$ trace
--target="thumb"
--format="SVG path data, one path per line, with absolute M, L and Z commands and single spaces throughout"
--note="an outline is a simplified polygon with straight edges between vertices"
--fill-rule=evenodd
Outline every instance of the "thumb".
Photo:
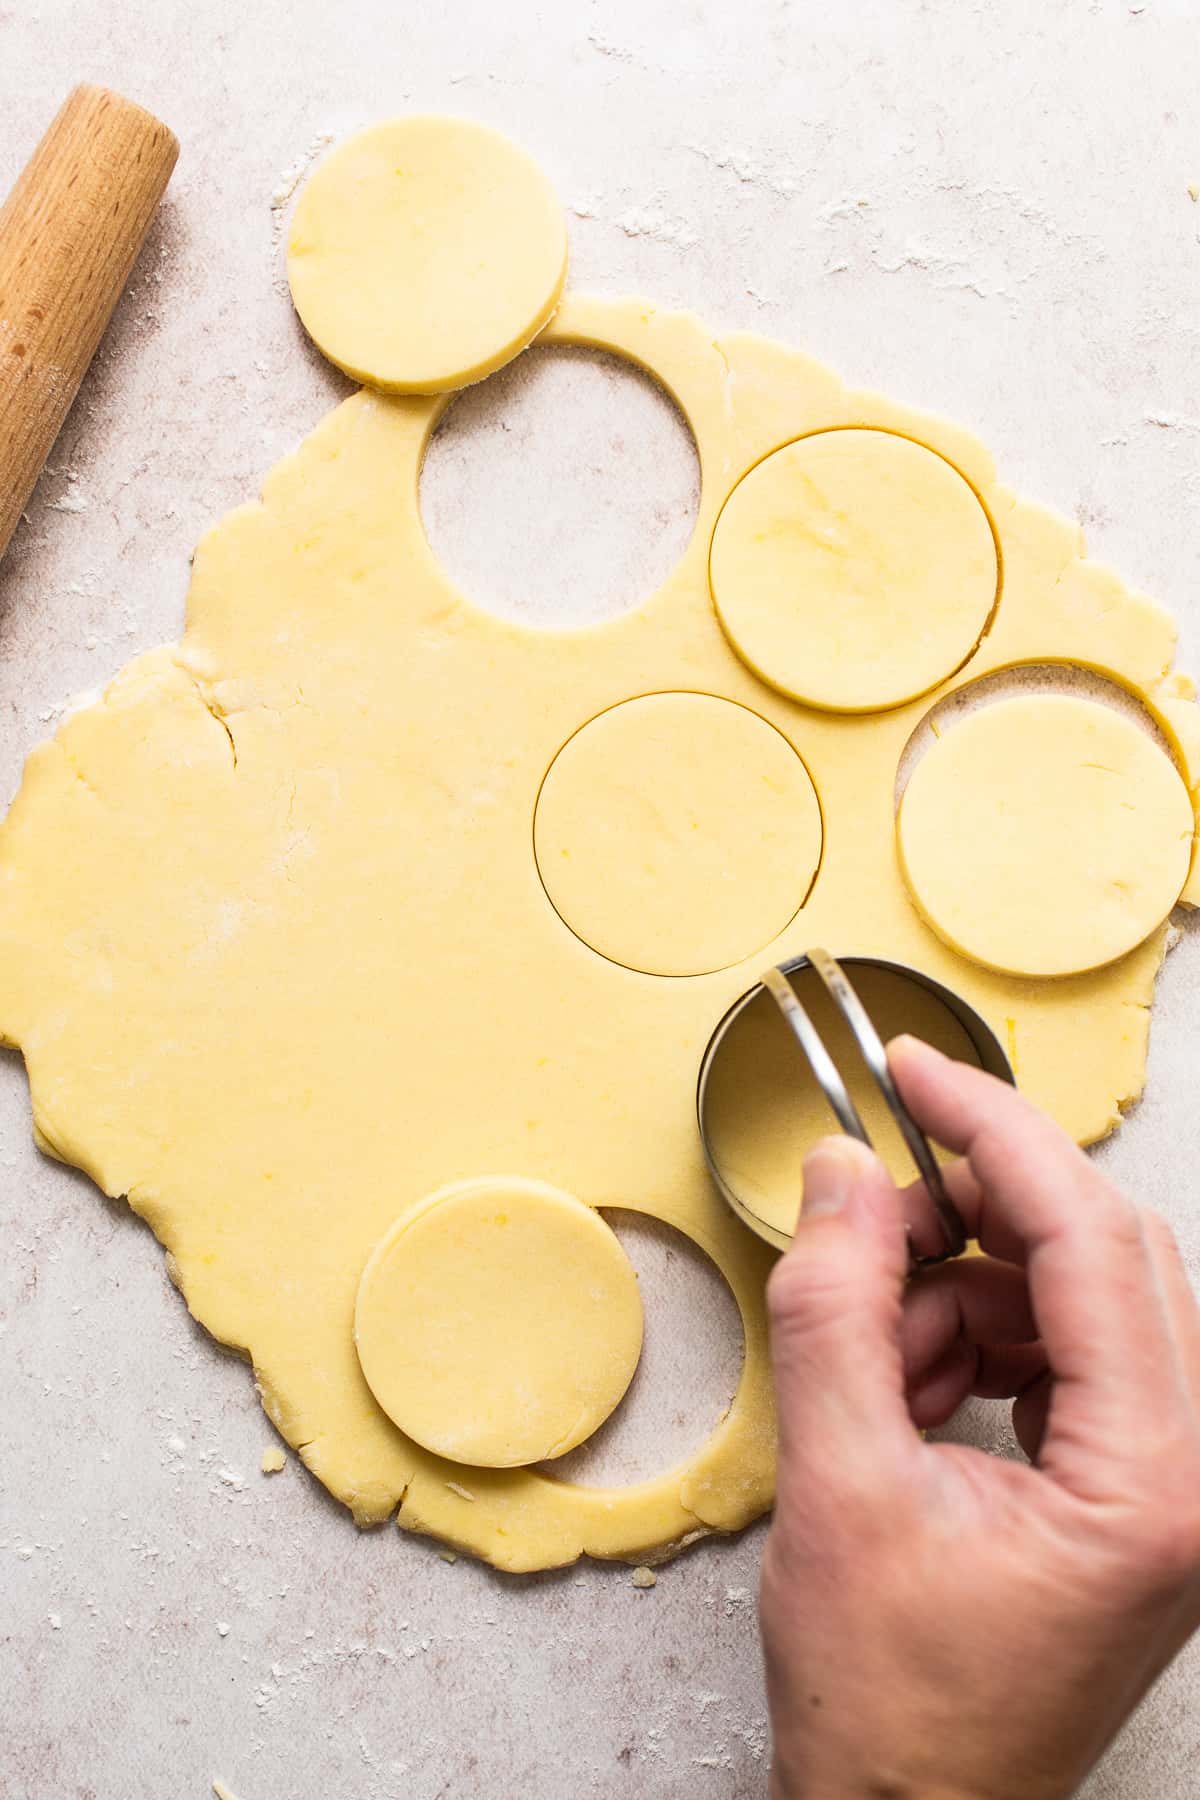
M 900 1195 L 877 1156 L 849 1136 L 823 1139 L 804 1161 L 804 1201 L 792 1244 L 773 1271 L 768 1286 L 772 1355 L 779 1419 L 780 1506 L 791 1496 L 808 1511 L 825 1496 L 833 1500 L 872 1491 L 894 1478 L 895 1464 L 918 1440 L 907 1411 L 900 1335 L 907 1246 Z

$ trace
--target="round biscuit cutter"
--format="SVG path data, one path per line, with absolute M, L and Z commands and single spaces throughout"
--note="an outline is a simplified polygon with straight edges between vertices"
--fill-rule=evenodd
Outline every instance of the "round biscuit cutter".
M 1015 1086 L 1015 1078 L 1008 1057 L 991 1028 L 963 998 L 917 969 L 878 957 L 848 956 L 839 961 L 822 949 L 814 948 L 765 971 L 760 982 L 737 999 L 716 1026 L 702 1057 L 697 1090 L 697 1117 L 706 1161 L 715 1186 L 739 1218 L 764 1239 L 782 1250 L 790 1241 L 789 1235 L 755 1213 L 728 1183 L 715 1157 L 707 1125 L 706 1100 L 710 1074 L 733 1023 L 764 990 L 771 996 L 800 1047 L 842 1131 L 870 1147 L 874 1147 L 843 1076 L 797 992 L 792 978 L 809 969 L 820 981 L 847 1026 L 865 1066 L 877 1084 L 923 1182 L 942 1231 L 942 1248 L 922 1254 L 909 1242 L 910 1265 L 914 1270 L 938 1264 L 961 1254 L 968 1240 L 963 1220 L 948 1193 L 930 1143 L 908 1111 L 890 1074 L 883 1040 L 847 974 L 847 968 L 879 969 L 922 988 L 949 1012 L 965 1032 L 981 1068 Z

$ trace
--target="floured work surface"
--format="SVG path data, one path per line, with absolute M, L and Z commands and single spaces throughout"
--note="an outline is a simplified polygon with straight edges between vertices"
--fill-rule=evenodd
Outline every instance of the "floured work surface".
M 1166 925 L 1106 966 L 1052 980 L 994 973 L 954 952 L 911 903 L 896 854 L 894 775 L 911 733 L 944 693 L 1013 663 L 1063 660 L 1101 671 L 1141 697 L 1194 791 L 1200 747 L 1190 684 L 1169 674 L 1174 634 L 1169 616 L 1084 559 L 1078 529 L 1001 489 L 979 444 L 944 424 L 858 393 L 800 354 L 744 335 L 715 341 L 694 317 L 574 298 L 539 341 L 607 346 L 648 368 L 676 398 L 695 432 L 704 477 L 698 526 L 681 564 L 649 603 L 609 625 L 572 633 L 530 631 L 483 614 L 450 587 L 425 543 L 416 503 L 420 458 L 445 399 L 349 398 L 268 478 L 262 503 L 237 510 L 198 549 L 183 644 L 138 658 L 95 706 L 35 752 L 0 842 L 0 1029 L 25 1051 L 40 1141 L 143 1214 L 165 1245 L 192 1312 L 220 1339 L 250 1351 L 269 1414 L 312 1471 L 367 1524 L 390 1515 L 511 1569 L 550 1566 L 584 1553 L 646 1559 L 706 1530 L 738 1528 L 771 1502 L 774 1443 L 761 1297 L 770 1255 L 725 1210 L 706 1182 L 693 1117 L 695 1069 L 712 1024 L 764 966 L 816 943 L 914 964 L 965 995 L 1010 1047 L 1021 1085 L 1085 1142 L 1108 1131 L 1143 1080 L 1149 1004 Z M 725 1273 L 743 1317 L 747 1356 L 734 1404 L 706 1446 L 679 1468 L 625 1490 L 587 1490 L 525 1468 L 477 1468 L 440 1458 L 402 1435 L 372 1397 L 354 1351 L 354 1311 L 362 1270 L 404 1209 L 442 1188 L 487 1177 L 545 1182 L 587 1204 L 645 1211 L 683 1230 Z M 885 712 L 820 711 L 788 696 L 789 672 L 740 660 L 709 596 L 709 547 L 723 505 L 746 472 L 789 441 L 850 426 L 917 442 L 963 478 L 995 533 L 997 597 L 980 644 L 946 679 Z M 572 848 L 571 818 L 622 784 L 644 823 L 623 853 L 645 855 L 653 892 L 703 879 L 707 911 L 683 969 L 649 974 L 661 945 L 632 868 L 581 899 L 538 860 Z M 553 817 L 537 822 L 538 797 L 561 752 L 619 710 L 610 757 L 572 756 Z M 705 730 L 691 704 L 655 701 L 656 761 L 643 755 L 646 697 L 685 694 L 739 710 L 730 730 Z M 781 920 L 774 833 L 786 823 L 794 841 L 795 912 Z M 752 819 L 721 801 L 729 754 L 760 801 Z M 772 783 L 799 797 L 816 794 L 820 834 L 813 873 L 812 806 L 774 814 Z M 898 542 L 890 521 L 862 521 L 878 546 Z M 713 866 L 728 872 L 730 905 L 712 902 Z M 979 533 L 964 540 L 977 607 Z M 772 879 L 755 884 L 755 830 Z M 856 520 L 838 516 L 861 571 Z M 1030 869 L 1054 907 L 1053 870 Z

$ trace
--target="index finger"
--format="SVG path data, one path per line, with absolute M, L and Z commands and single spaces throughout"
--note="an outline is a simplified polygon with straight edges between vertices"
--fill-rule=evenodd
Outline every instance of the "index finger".
M 965 1156 L 978 1186 L 976 1216 L 968 1221 L 984 1246 L 1019 1243 L 1025 1259 L 1033 1311 L 1057 1385 L 1042 1461 L 1049 1464 L 1065 1437 L 1076 1451 L 1085 1444 L 1103 1456 L 1107 1466 L 1124 1451 L 1142 1457 L 1172 1421 L 1164 1417 L 1163 1384 L 1173 1378 L 1169 1331 L 1138 1213 L 1059 1127 L 1010 1086 L 979 1070 L 946 1057 L 915 1038 L 898 1038 L 889 1047 L 889 1063 L 902 1096 L 917 1122 L 944 1146 Z

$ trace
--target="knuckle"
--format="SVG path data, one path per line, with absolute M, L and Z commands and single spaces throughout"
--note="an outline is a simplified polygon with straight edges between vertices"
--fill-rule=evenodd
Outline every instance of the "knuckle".
M 1123 1252 L 1133 1253 L 1141 1248 L 1144 1241 L 1144 1217 L 1137 1206 L 1117 1188 L 1105 1180 L 1099 1187 L 1094 1205 L 1097 1224 L 1113 1247 Z
M 832 1356 L 841 1361 L 846 1343 L 876 1341 L 881 1333 L 900 1342 L 903 1294 L 875 1282 L 866 1274 L 824 1257 L 786 1257 L 774 1270 L 767 1283 L 767 1306 L 771 1337 L 776 1353 L 794 1366 L 824 1364 Z
M 786 1256 L 772 1270 L 767 1283 L 767 1302 L 773 1325 L 786 1327 L 819 1323 L 844 1311 L 847 1294 L 847 1282 L 842 1268 L 828 1259 L 810 1254 L 801 1256 L 794 1253 Z

